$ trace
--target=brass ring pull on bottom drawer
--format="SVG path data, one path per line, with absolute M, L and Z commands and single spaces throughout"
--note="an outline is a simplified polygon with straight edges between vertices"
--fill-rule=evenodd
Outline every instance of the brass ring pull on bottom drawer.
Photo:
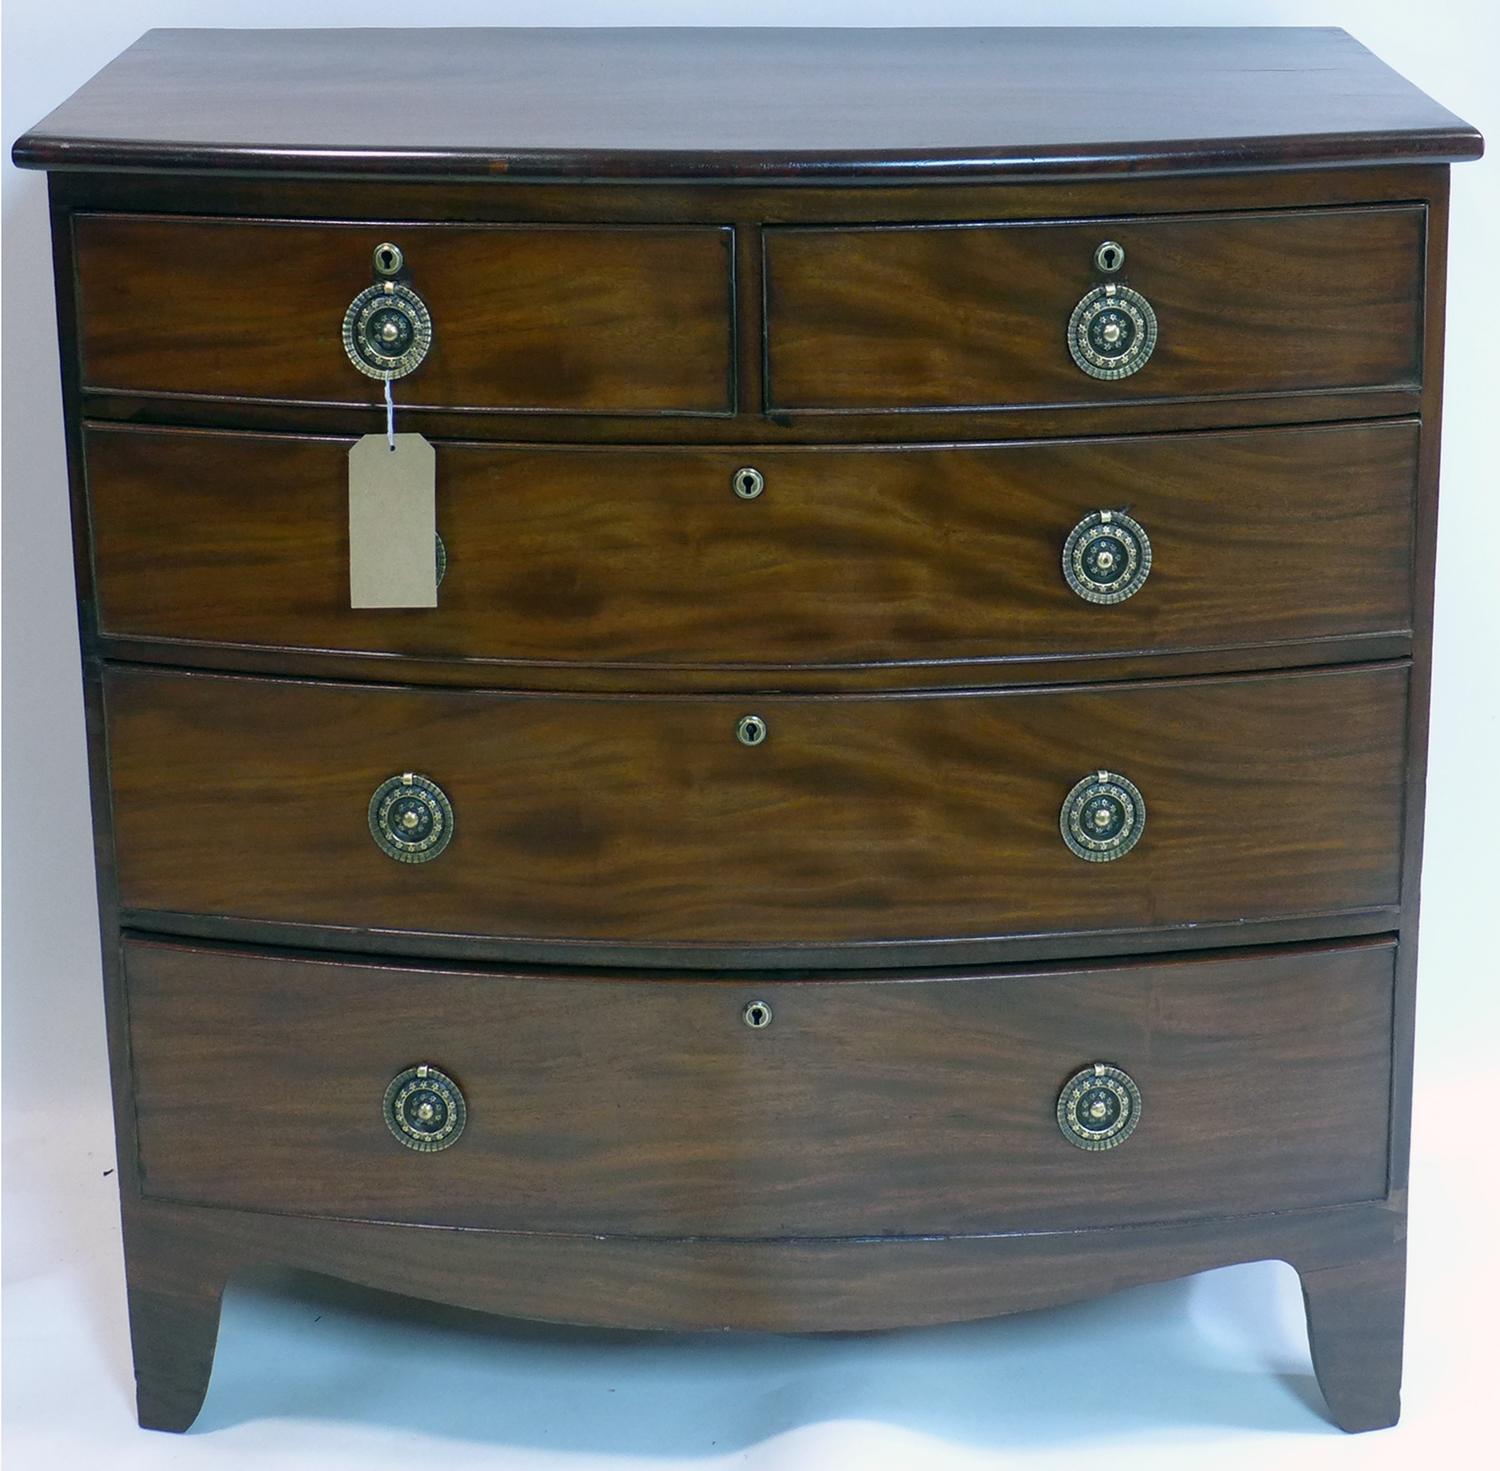
M 1100 1151 L 1114 1148 L 1123 1143 L 1136 1128 L 1140 1117 L 1142 1101 L 1140 1091 L 1134 1080 L 1123 1070 L 1102 1062 L 1095 1062 L 1069 1079 L 1059 1094 L 1056 1111 L 1059 1128 L 1068 1142 L 1085 1151 Z
M 462 1092 L 452 1077 L 426 1063 L 408 1068 L 391 1080 L 383 1099 L 383 1113 L 390 1132 L 402 1145 L 416 1152 L 429 1153 L 447 1149 L 457 1142 L 467 1123 L 467 1106 Z

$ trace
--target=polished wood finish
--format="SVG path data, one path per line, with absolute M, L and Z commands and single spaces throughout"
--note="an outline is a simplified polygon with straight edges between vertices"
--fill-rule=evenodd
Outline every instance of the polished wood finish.
M 182 1430 L 208 1383 L 222 1286 L 237 1270 L 278 1262 L 496 1312 L 629 1327 L 867 1329 L 1018 1311 L 1239 1261 L 1281 1257 L 1301 1274 L 1316 1369 L 1335 1421 L 1354 1430 L 1394 1420 L 1397 1403 L 1436 515 L 1448 162 L 1481 141 L 1338 32 L 154 33 L 15 148 L 49 169 L 124 1238 L 141 1423 Z M 577 1033 L 638 994 L 638 1054 L 599 1067 L 529 1137 L 527 1200 L 473 1192 L 467 1206 L 580 1212 L 576 1230 L 441 1228 L 277 1212 L 276 1191 L 375 1195 L 373 1174 L 225 1163 L 279 1147 L 240 1133 L 219 1085 L 294 1067 L 266 1045 L 305 1022 L 293 1044 L 349 1079 L 384 1046 L 370 998 L 429 1039 L 467 1050 L 526 998 L 533 1097 L 581 1075 Z M 378 390 L 346 368 L 335 327 L 383 238 L 415 230 L 414 283 L 444 299 L 429 364 L 397 388 L 401 427 L 440 441 L 439 516 L 462 519 L 444 602 L 424 623 L 339 608 L 338 487 L 324 478 L 352 437 L 384 426 Z M 964 1099 L 1017 1098 L 1038 1050 L 1155 1043 L 1140 1135 L 1110 1156 L 1040 1172 L 1042 1119 L 1022 1108 L 987 1142 Z M 595 1229 L 580 1196 L 551 1196 L 633 1151 L 661 1175 L 735 1167 L 781 1196 L 727 1198 L 721 1173 L 696 1209 L 752 1223 L 779 1215 L 851 1224 L 857 1235 L 649 1235 Z M 1087 260 L 1014 243 L 1132 230 L 1127 276 L 1164 313 L 1159 355 L 1138 378 L 1098 388 L 1073 370 L 1063 340 L 1066 312 L 1095 278 Z M 1048 545 L 1107 502 L 1148 510 L 1160 560 L 1146 592 L 1116 609 L 1068 603 Z M 397 872 L 364 827 L 367 791 L 426 750 L 460 784 L 459 839 L 427 868 Z M 1124 862 L 1099 868 L 1066 854 L 1056 808 L 1082 772 L 1117 763 L 1147 788 L 1149 831 Z M 824 1099 L 809 1132 L 819 1180 L 787 1187 L 795 1151 L 738 1156 L 728 1098 L 764 1099 L 753 1129 L 790 1128 L 788 1096 Z M 377 127 L 349 59 L 401 55 L 425 105 Z M 1182 1090 L 1202 1063 L 1284 1124 L 1257 1136 L 1239 1114 L 1187 1124 Z M 631 1089 L 662 1102 L 607 1122 L 608 1160 L 550 1147 L 578 1137 L 593 1098 Z M 622 1220 L 693 1223 L 694 1199 L 644 1192 L 628 1178 L 595 1202 Z M 952 1218 L 1085 1221 L 936 1235 L 861 1234 L 941 1204 Z M 778 1020 L 767 1033 L 718 1032 L 717 998 L 774 991 Z M 1019 1154 L 1035 1191 L 998 1172 L 955 1181 L 956 1139 Z M 1096 1208 L 1067 1183 L 1094 1164 L 1133 1185 Z M 436 1169 L 509 1157 L 480 1123 Z M 759 502 L 734 502 L 729 462 L 767 465 L 773 481 Z M 729 723 L 747 708 L 772 717 L 773 737 L 756 752 L 734 745 Z M 375 1106 L 357 1117 L 342 1089 L 324 1089 L 325 1116 L 368 1141 Z M 463 1064 L 490 1116 L 516 1078 Z M 296 270 L 223 244 L 307 242 Z M 856 1118 L 837 1085 L 862 1078 L 883 1101 Z M 542 1036 L 560 997 L 606 996 Z M 940 1047 L 956 1017 L 1014 1019 Z M 166 1181 L 247 1208 L 157 1198 Z M 871 1146 L 880 1107 L 914 1115 Z M 1119 90 L 1076 85 L 1122 58 Z M 222 1120 L 216 1165 L 195 1106 Z M 318 317 L 279 317 L 273 284 Z M 1227 1141 L 1260 1184 L 1211 1159 Z M 796 317 L 787 304 L 793 256 L 804 265 Z M 860 1171 L 908 1182 L 883 1198 Z
M 768 405 L 776 411 L 943 410 L 1024 404 L 1063 405 L 1400 386 L 1419 380 L 1424 212 L 1418 206 L 1358 210 L 1096 221 L 1089 223 L 767 230 L 764 234 Z M 1101 381 L 1082 374 L 1067 352 L 1065 329 L 1077 301 L 1101 280 L 1092 257 L 1104 239 L 1117 240 L 1127 254 L 1119 281 L 1144 294 L 1157 314 L 1161 335 L 1145 367 L 1123 380 Z
M 340 225 L 83 214 L 74 219 L 81 312 L 81 372 L 87 389 L 205 397 L 232 396 L 313 404 L 380 405 L 384 389 L 350 365 L 337 327 L 350 301 L 372 281 L 372 251 L 392 237 L 405 253 L 407 275 L 433 317 L 432 347 L 418 370 L 395 386 L 398 403 L 462 410 L 643 414 L 727 413 L 734 409 L 732 236 L 726 230 L 634 227 L 477 227 L 400 223 Z
M 439 444 L 437 522 L 449 559 L 436 610 L 351 610 L 344 503 L 348 441 L 92 427 L 87 436 L 99 627 L 105 637 L 164 641 L 255 650 L 267 668 L 287 649 L 417 658 L 533 670 L 710 671 L 762 679 L 795 667 L 822 675 L 870 664 L 900 665 L 892 679 L 952 678 L 952 664 L 989 665 L 1011 677 L 1036 659 L 1066 659 L 1097 668 L 1119 653 L 1234 649 L 1257 644 L 1301 644 L 1299 662 L 1314 662 L 1327 640 L 1409 634 L 1418 427 L 1411 422 L 1300 430 L 906 450 L 526 448 Z M 1102 607 L 1079 600 L 1060 576 L 1060 550 L 1077 519 L 1096 508 L 1125 508 L 1147 527 L 1155 559 L 1145 588 L 1126 603 Z M 730 479 L 742 464 L 760 469 L 767 488 L 754 502 L 735 498 Z M 1359 569 L 1357 578 L 1329 575 L 1333 563 Z M 1303 514 L 1316 486 L 1316 517 Z
M 750 1237 L 967 1234 L 1090 1227 L 1255 1212 L 1271 1197 L 1287 1209 L 1379 1198 L 1385 1192 L 1394 947 L 1386 942 L 1177 961 L 942 978 L 681 980 L 508 975 L 310 961 L 131 941 L 125 948 L 143 1191 L 149 1198 L 309 1214 L 545 1232 Z M 1099 1058 L 1126 1069 L 1144 1096 L 1140 1127 L 1118 1148 L 1092 1154 L 1066 1142 L 1052 1114 L 1063 1082 Z M 442 1069 L 464 1090 L 469 1122 L 454 1146 L 430 1156 L 407 1151 L 387 1130 L 379 1106 L 389 1080 L 422 1060 Z M 752 1000 L 769 1004 L 774 1020 L 757 1032 L 740 1015 Z
M 828 180 L 1057 177 L 1476 158 L 1481 138 L 1338 29 L 664 29 L 151 31 L 14 146 L 16 162 L 35 167 L 483 178 Z M 392 78 L 423 106 L 398 108 L 372 78 Z
M 218 1287 L 238 1270 L 275 1263 L 321 1272 L 393 1292 L 511 1316 L 635 1329 L 655 1326 L 690 1331 L 747 1328 L 770 1332 L 820 1332 L 837 1323 L 858 1331 L 962 1321 L 1038 1309 L 1236 1263 L 1282 1258 L 1315 1286 L 1308 1299 L 1310 1339 L 1319 1346 L 1319 1380 L 1338 1423 L 1360 1428 L 1372 1396 L 1384 1394 L 1391 1415 L 1400 1362 L 1389 1355 L 1389 1313 L 1384 1318 L 1386 1352 L 1342 1361 L 1370 1378 L 1339 1372 L 1323 1347 L 1359 1312 L 1373 1323 L 1390 1299 L 1387 1283 L 1371 1279 L 1367 1265 L 1400 1262 L 1392 1244 L 1404 1229 L 1403 1213 L 1384 1203 L 1089 1231 L 925 1238 L 875 1237 L 761 1241 L 590 1236 L 450 1230 L 177 1206 L 135 1197 L 125 1200 L 127 1240 L 137 1241 L 133 1261 L 154 1290 L 132 1289 L 141 1423 L 175 1431 L 193 1423 L 208 1386 L 207 1344 L 217 1324 Z M 288 1365 L 288 1410 L 303 1406 L 303 1388 Z M 1340 1281 L 1353 1300 L 1340 1305 L 1319 1287 Z
M 728 698 L 540 697 L 326 685 L 114 670 L 105 679 L 119 884 L 125 906 L 391 931 L 459 932 L 525 940 L 626 940 L 665 952 L 694 942 L 754 946 L 769 964 L 787 964 L 799 945 L 1160 926 L 1365 908 L 1398 898 L 1407 670 L 1398 665 L 1306 674 L 923 698 L 761 698 L 754 707 L 770 725 L 764 746 L 744 748 L 734 730 L 747 705 Z M 1103 766 L 1128 776 L 1144 793 L 1148 817 L 1141 843 L 1119 862 L 1085 863 L 1059 837 L 1059 810 L 1073 784 Z M 455 806 L 454 840 L 441 856 L 420 866 L 393 862 L 373 844 L 365 811 L 376 786 L 407 770 L 435 779 Z

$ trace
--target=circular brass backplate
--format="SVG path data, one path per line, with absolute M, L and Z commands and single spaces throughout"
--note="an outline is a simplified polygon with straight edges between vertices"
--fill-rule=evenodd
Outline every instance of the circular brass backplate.
M 1080 1149 L 1094 1151 L 1113 1149 L 1126 1140 L 1138 1125 L 1141 1109 L 1141 1094 L 1134 1080 L 1122 1069 L 1097 1061 L 1071 1077 L 1060 1092 L 1056 1109 L 1057 1122 L 1064 1138 Z
M 1062 551 L 1062 570 L 1069 587 L 1078 597 L 1093 604 L 1115 604 L 1129 599 L 1144 586 L 1152 566 L 1151 542 L 1142 525 L 1122 511 L 1100 510 L 1083 517 L 1068 535 Z
M 454 829 L 454 812 L 448 797 L 437 784 L 424 776 L 408 772 L 388 779 L 379 786 L 371 797 L 368 812 L 370 829 L 377 846 L 389 857 L 401 863 L 423 863 L 437 857 L 451 842 Z
M 1067 338 L 1069 351 L 1078 367 L 1093 378 L 1111 380 L 1125 378 L 1143 369 L 1153 352 L 1159 335 L 1156 314 L 1144 296 L 1126 286 L 1110 283 L 1093 288 L 1078 302 L 1068 323 Z
M 425 359 L 432 342 L 432 322 L 426 306 L 416 292 L 406 285 L 387 281 L 368 287 L 353 299 L 344 316 L 342 333 L 345 350 L 352 364 L 367 376 L 379 380 L 397 380 L 412 372 Z
M 418 1152 L 435 1152 L 451 1147 L 461 1135 L 467 1122 L 467 1108 L 462 1092 L 451 1077 L 428 1064 L 420 1064 L 404 1070 L 391 1081 L 384 1095 L 383 1112 L 387 1126 L 395 1138 L 406 1147 Z
M 1107 862 L 1123 857 L 1139 842 L 1146 822 L 1146 808 L 1142 794 L 1134 784 L 1119 774 L 1101 770 L 1077 782 L 1065 800 L 1060 811 L 1060 830 L 1065 843 L 1076 856 L 1090 862 Z

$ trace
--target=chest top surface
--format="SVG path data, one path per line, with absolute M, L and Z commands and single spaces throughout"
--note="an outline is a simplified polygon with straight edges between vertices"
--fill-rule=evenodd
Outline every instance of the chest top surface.
M 262 173 L 760 182 L 1041 177 L 1457 160 L 1479 155 L 1480 136 L 1338 29 L 1281 28 L 753 29 L 463 29 L 151 30 L 15 145 L 19 165 L 52 169 L 207 169 Z

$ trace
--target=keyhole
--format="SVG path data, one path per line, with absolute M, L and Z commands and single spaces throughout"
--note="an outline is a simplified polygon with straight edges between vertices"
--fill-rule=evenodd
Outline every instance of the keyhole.
M 762 1001 L 752 1001 L 745 1006 L 742 1013 L 742 1017 L 746 1025 L 753 1029 L 763 1029 L 771 1023 L 773 1015 L 770 1005 Z
M 1124 248 L 1116 242 L 1106 240 L 1098 246 L 1095 253 L 1096 267 L 1102 272 L 1113 273 L 1119 270 L 1123 264 L 1125 256 Z
M 388 241 L 377 246 L 373 253 L 373 262 L 376 273 L 385 277 L 394 276 L 401 270 L 405 258 L 399 247 Z

